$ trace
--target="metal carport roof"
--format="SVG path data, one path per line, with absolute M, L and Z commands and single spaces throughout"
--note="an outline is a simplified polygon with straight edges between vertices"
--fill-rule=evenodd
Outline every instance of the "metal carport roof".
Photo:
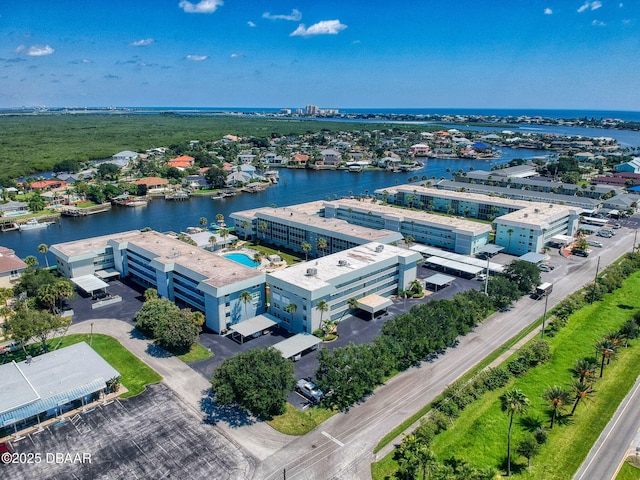
M 442 274 L 435 274 L 426 278 L 424 282 L 435 285 L 439 287 L 449 284 L 455 280 L 455 277 L 450 276 Z
M 308 349 L 313 348 L 322 342 L 320 338 L 307 334 L 297 334 L 272 346 L 280 351 L 282 356 L 287 359 L 291 358 Z
M 81 289 L 90 294 L 95 291 L 107 288 L 109 285 L 105 282 L 94 275 L 85 275 L 79 277 L 71 278 L 71 281 L 77 285 Z
M 518 258 L 518 260 L 525 261 L 535 264 L 537 264 L 545 260 L 546 256 L 545 254 L 541 254 L 534 252 L 530 252 L 528 253 L 523 255 Z
M 459 262 L 435 256 L 431 256 L 426 259 L 424 263 L 436 265 L 451 270 L 457 271 L 471 275 L 475 275 L 479 273 L 484 269 L 480 267 Z
M 230 330 L 231 334 L 237 333 L 243 338 L 248 337 L 267 329 L 279 323 L 273 317 L 268 314 L 261 314 L 238 323 L 232 326 Z

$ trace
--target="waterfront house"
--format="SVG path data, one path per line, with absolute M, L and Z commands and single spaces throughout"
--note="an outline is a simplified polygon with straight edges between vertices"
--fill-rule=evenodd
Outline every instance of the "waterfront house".
M 337 165 L 341 160 L 341 153 L 336 150 L 332 149 L 325 149 L 320 152 L 321 156 L 321 160 L 324 165 Z
M 423 143 L 419 143 L 411 146 L 410 149 L 411 154 L 415 156 L 425 156 L 429 154 L 430 152 L 430 148 L 427 144 Z
M 50 189 L 63 188 L 67 186 L 67 184 L 65 181 L 53 179 L 54 180 L 44 180 L 32 182 L 30 185 L 31 189 L 41 189 L 39 190 Z
M 144 177 L 133 182 L 137 185 L 145 185 L 148 191 L 150 190 L 159 189 L 165 188 L 170 182 L 166 179 L 158 177 Z
M 168 166 L 176 168 L 180 170 L 184 170 L 193 167 L 195 160 L 195 158 L 187 155 L 184 155 L 168 160 L 167 163 Z
M 256 155 L 251 154 L 247 153 L 242 153 L 238 155 L 238 162 L 242 164 L 250 164 L 255 160 L 256 156 Z
M 0 288 L 11 288 L 19 279 L 21 275 L 27 267 L 27 265 L 23 260 L 16 256 L 14 250 L 10 249 L 6 247 L 0 246 Z
M 299 166 L 306 166 L 309 160 L 309 155 L 300 153 L 296 153 L 291 156 L 291 158 L 290 163 Z
M 4 216 L 9 216 L 17 214 L 26 214 L 28 211 L 28 205 L 26 202 L 12 201 L 8 202 L 0 205 L 0 212 L 2 212 Z
M 112 160 L 116 162 L 122 163 L 123 161 L 124 165 L 126 165 L 131 161 L 137 160 L 138 156 L 139 155 L 135 152 L 129 151 L 123 151 L 118 153 L 117 153 L 112 156 Z

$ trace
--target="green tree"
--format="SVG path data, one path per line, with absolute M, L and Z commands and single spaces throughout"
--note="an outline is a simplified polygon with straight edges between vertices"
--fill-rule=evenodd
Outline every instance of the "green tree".
M 411 247 L 414 243 L 415 245 L 415 240 L 413 236 L 409 235 L 408 235 L 404 237 L 404 241 L 407 246 L 407 247 Z
M 260 253 L 256 252 L 253 256 L 253 262 L 258 265 L 260 265 L 262 261 L 262 256 Z
M 63 331 L 71 322 L 71 318 L 52 315 L 45 311 L 33 309 L 21 310 L 5 321 L 4 329 L 13 339 L 24 345 L 32 338 L 38 340 L 41 344 L 44 352 L 48 351 L 47 340 L 59 332 Z
M 289 303 L 285 308 L 284 310 L 291 315 L 291 321 L 293 324 L 294 316 L 294 315 L 297 310 L 297 305 L 294 303 Z
M 220 228 L 218 231 L 218 233 L 222 239 L 223 241 L 223 248 L 226 248 L 227 244 L 227 238 L 229 237 L 230 233 L 229 229 L 227 228 Z
M 243 303 L 244 307 L 245 315 L 245 319 L 249 318 L 248 313 L 248 304 L 252 302 L 253 300 L 251 293 L 247 291 L 242 291 L 239 295 L 238 299 Z
M 312 246 L 309 242 L 305 241 L 303 241 L 300 246 L 301 250 L 304 252 L 305 256 L 305 261 L 309 260 L 308 259 L 308 254 L 310 250 L 311 252 Z
M 263 221 L 259 221 L 257 225 L 258 232 L 262 235 L 263 239 L 265 238 L 267 229 L 268 229 L 268 225 L 267 222 Z
M 543 395 L 543 399 L 548 402 L 552 409 L 550 425 L 551 430 L 553 427 L 557 416 L 571 400 L 570 393 L 566 390 L 558 386 L 554 386 L 547 389 Z
M 227 174 L 223 169 L 217 166 L 211 166 L 205 173 L 205 177 L 208 183 L 214 188 L 218 189 L 224 187 L 226 182 Z
M 509 417 L 508 439 L 507 446 L 507 476 L 511 476 L 511 435 L 514 415 L 523 415 L 527 410 L 530 403 L 528 398 L 521 392 L 515 388 L 507 391 L 500 397 L 501 405 L 501 410 L 506 413 Z
M 328 244 L 326 239 L 322 237 L 319 237 L 317 241 L 317 248 L 319 251 L 323 253 L 325 248 L 327 248 Z
M 155 331 L 158 344 L 169 351 L 177 353 L 184 353 L 189 351 L 192 345 L 196 343 L 201 330 L 201 326 L 198 326 L 199 321 L 194 320 L 194 314 L 187 309 L 183 309 L 177 314 L 167 316 L 163 322 L 159 323 Z
M 47 254 L 49 250 L 47 245 L 43 243 L 38 246 L 38 252 L 42 254 L 44 256 L 47 268 L 49 268 L 49 264 Z
M 512 284 L 505 276 L 497 276 L 489 279 L 487 287 L 487 294 L 496 308 L 501 309 L 507 307 L 519 297 L 519 291 L 513 288 Z
M 29 210 L 33 212 L 37 212 L 41 211 L 45 209 L 46 203 L 44 199 L 37 190 L 32 195 L 27 202 Z
M 572 390 L 574 395 L 574 403 L 570 415 L 573 416 L 577 407 L 579 402 L 584 399 L 588 399 L 595 391 L 591 383 L 580 381 L 574 381 L 571 385 Z
M 596 351 L 601 355 L 601 359 L 600 372 L 599 377 L 602 378 L 605 364 L 605 361 L 609 362 L 615 356 L 616 352 L 616 347 L 613 341 L 607 338 L 604 338 L 596 343 Z
M 522 440 L 516 447 L 516 452 L 527 459 L 527 465 L 529 469 L 531 464 L 531 459 L 539 453 L 540 449 L 540 444 L 538 443 L 533 435 L 529 435 Z
M 280 352 L 272 347 L 264 349 L 252 349 L 227 359 L 217 368 L 211 381 L 212 391 L 218 404 L 225 405 L 237 404 L 262 420 L 266 420 L 285 412 L 288 392 L 292 391 L 295 385 L 294 368 L 292 362 L 283 358 Z
M 216 221 L 219 226 L 223 226 L 221 225 L 225 223 L 224 222 L 225 218 L 223 214 L 219 213 L 216 216 Z
M 157 332 L 160 325 L 167 322 L 171 316 L 179 315 L 180 309 L 167 298 L 152 298 L 145 301 L 140 309 L 136 314 L 134 318 L 136 324 L 136 328 L 151 338 L 157 338 Z
M 315 309 L 319 311 L 320 313 L 320 324 L 322 327 L 324 313 L 328 311 L 329 310 L 329 306 L 327 301 L 323 299 L 316 304 Z
M 144 298 L 145 302 L 152 300 L 157 300 L 159 297 L 157 289 L 151 288 L 149 288 L 145 290 L 144 294 Z
M 512 282 L 521 294 L 526 294 L 532 291 L 534 287 L 540 284 L 540 271 L 536 265 L 530 262 L 519 260 L 515 260 L 505 267 L 503 274 L 508 280 Z
M 37 268 L 39 264 L 37 258 L 34 256 L 30 255 L 26 257 L 25 256 L 24 261 L 27 265 L 29 267 L 33 269 Z
M 208 224 L 208 219 L 205 217 L 200 217 L 199 222 L 202 228 L 206 228 Z
M 581 383 L 586 382 L 590 382 L 593 378 L 597 369 L 597 364 L 589 359 L 579 359 L 574 365 L 572 369 L 572 373 L 580 379 L 577 381 Z
M 110 180 L 114 181 L 118 180 L 121 170 L 121 168 L 114 164 L 110 163 L 101 163 L 97 169 L 97 176 L 101 179 L 106 180 Z

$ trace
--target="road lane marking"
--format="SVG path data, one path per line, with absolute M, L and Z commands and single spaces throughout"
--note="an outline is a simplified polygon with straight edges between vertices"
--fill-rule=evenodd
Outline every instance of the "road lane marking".
M 340 447 L 344 447 L 344 444 L 326 432 L 324 431 L 320 432 L 326 437 L 337 444 Z

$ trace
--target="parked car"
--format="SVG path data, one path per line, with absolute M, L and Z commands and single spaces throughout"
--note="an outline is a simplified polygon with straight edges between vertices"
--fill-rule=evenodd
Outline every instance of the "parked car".
M 575 255 L 583 257 L 587 257 L 589 256 L 589 252 L 585 250 L 577 249 L 573 249 L 572 252 L 573 255 Z
M 603 247 L 603 244 L 600 242 L 592 240 L 591 240 L 587 242 L 589 246 L 601 248 Z
M 481 273 L 476 276 L 476 280 L 481 281 L 485 281 L 487 279 L 487 275 L 483 273 Z
M 610 238 L 614 235 L 611 233 L 608 232 L 610 231 L 605 231 L 601 230 L 596 233 L 597 237 L 598 236 L 606 238 Z
M 552 270 L 548 265 L 544 264 L 540 264 L 539 266 L 538 264 L 538 269 L 543 272 L 549 272 Z
M 324 394 L 312 381 L 306 379 L 302 379 L 297 382 L 295 389 L 299 393 L 312 402 L 317 403 L 323 398 Z
M 618 223 L 615 224 L 611 227 L 614 229 L 620 229 L 621 227 L 622 226 Z
M 7 344 L 0 346 L 0 354 L 12 353 L 13 352 L 20 350 L 21 348 L 20 344 L 14 341 Z

